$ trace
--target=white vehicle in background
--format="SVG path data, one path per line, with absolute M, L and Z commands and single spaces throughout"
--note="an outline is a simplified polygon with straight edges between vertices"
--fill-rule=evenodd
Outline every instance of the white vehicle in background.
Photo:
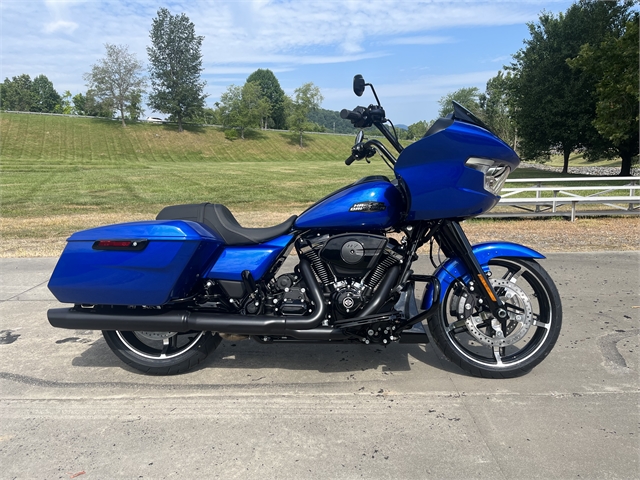
M 161 123 L 165 122 L 161 119 L 156 117 L 148 117 L 146 121 L 149 123 Z

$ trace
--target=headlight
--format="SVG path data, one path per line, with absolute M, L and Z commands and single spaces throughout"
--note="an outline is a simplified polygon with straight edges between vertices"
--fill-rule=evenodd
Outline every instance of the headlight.
M 471 157 L 467 160 L 466 165 L 471 168 L 475 169 L 484 173 L 484 189 L 495 195 L 498 195 L 504 184 L 510 172 L 510 167 L 502 164 L 498 161 L 487 159 Z

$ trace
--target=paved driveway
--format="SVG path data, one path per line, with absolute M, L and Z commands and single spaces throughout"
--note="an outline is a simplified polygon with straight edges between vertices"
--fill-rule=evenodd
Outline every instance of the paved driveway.
M 99 332 L 52 329 L 46 319 L 46 310 L 58 305 L 45 286 L 56 259 L 1 259 L 0 308 L 0 414 L 0 478 L 69 478 L 84 471 L 80 478 L 319 478 L 492 478 L 639 478 L 638 406 L 639 394 L 638 342 L 640 253 L 554 254 L 542 262 L 558 284 L 565 310 L 563 331 L 554 352 L 526 377 L 508 380 L 484 380 L 470 377 L 444 360 L 432 345 L 394 345 L 384 348 L 355 345 L 260 345 L 252 341 L 223 342 L 200 369 L 181 376 L 151 378 L 126 369 L 107 347 Z

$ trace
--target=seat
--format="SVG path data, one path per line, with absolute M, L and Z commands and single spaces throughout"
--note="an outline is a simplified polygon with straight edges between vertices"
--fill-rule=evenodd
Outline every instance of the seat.
M 253 245 L 263 243 L 290 232 L 297 217 L 296 214 L 279 225 L 265 228 L 246 228 L 241 226 L 227 207 L 221 204 L 201 203 L 203 204 L 190 204 L 165 207 L 157 216 L 156 220 L 186 220 L 198 222 L 206 225 L 219 235 L 227 245 L 234 246 Z

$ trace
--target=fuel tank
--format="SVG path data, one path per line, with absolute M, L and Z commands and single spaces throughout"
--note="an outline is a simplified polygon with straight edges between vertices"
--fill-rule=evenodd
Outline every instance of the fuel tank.
M 373 176 L 364 178 L 325 197 L 301 214 L 295 222 L 295 229 L 323 229 L 328 230 L 337 229 L 355 231 L 383 230 L 392 226 L 398 222 L 406 209 L 406 204 L 402 193 L 396 185 L 383 176 Z

